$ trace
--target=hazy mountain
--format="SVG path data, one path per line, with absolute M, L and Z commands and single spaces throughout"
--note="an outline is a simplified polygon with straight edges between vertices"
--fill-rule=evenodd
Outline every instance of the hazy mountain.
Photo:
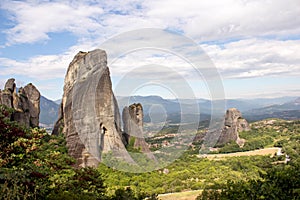
M 123 106 L 138 102 L 142 103 L 144 108 L 145 118 L 145 122 L 150 121 L 149 110 L 152 115 L 152 119 L 155 116 L 162 118 L 161 115 L 167 114 L 167 119 L 175 123 L 179 123 L 181 118 L 180 113 L 181 109 L 185 109 L 186 111 L 191 113 L 195 113 L 192 105 L 196 103 L 199 105 L 201 115 L 200 120 L 205 120 L 209 119 L 211 108 L 212 101 L 205 99 L 179 99 L 181 100 L 173 99 L 164 99 L 158 96 L 135 96 L 131 97 L 117 97 L 119 104 L 120 112 L 122 112 Z M 300 98 L 294 97 L 281 97 L 277 98 L 268 98 L 246 99 L 225 99 L 225 109 L 234 107 L 241 111 L 246 119 L 253 121 L 269 118 L 296 119 L 300 119 Z M 192 119 L 197 116 L 189 115 L 191 116 L 187 117 Z
M 40 124 L 43 124 L 44 127 L 46 125 L 49 126 L 53 125 L 56 121 L 58 116 L 59 105 L 57 104 L 53 101 L 48 99 L 43 96 L 41 96 L 40 103 Z
M 294 101 L 297 97 L 281 97 L 277 98 L 264 98 L 246 99 L 227 99 L 226 102 L 226 109 L 234 107 L 241 111 L 242 112 L 250 110 L 255 109 L 261 108 L 274 105 L 280 105 L 285 103 L 288 102 Z
M 254 109 L 244 112 L 244 117 L 251 121 L 255 121 L 267 118 L 275 118 L 288 119 L 286 120 L 293 119 L 300 119 L 300 98 L 298 98 L 291 101 L 282 104 L 278 104 L 264 107 L 258 109 Z
M 289 102 L 296 101 L 294 100 L 298 98 L 297 96 L 288 96 L 284 97 L 268 98 L 264 98 L 246 99 L 236 99 L 239 100 L 245 101 L 247 102 L 255 105 L 259 105 L 261 107 L 265 107 L 273 105 L 280 105 Z
M 193 121 L 200 116 L 195 113 L 195 103 L 199 105 L 201 115 L 200 120 L 202 121 L 210 119 L 211 101 L 207 99 L 164 99 L 159 96 L 141 96 L 123 97 L 117 96 L 120 112 L 121 115 L 124 107 L 133 103 L 140 103 L 143 105 L 144 113 L 144 122 L 157 121 L 164 121 L 166 120 L 172 123 L 179 123 L 181 120 L 181 110 L 184 109 L 187 114 L 184 116 L 187 121 Z M 267 118 L 300 119 L 300 98 L 294 97 L 282 97 L 278 98 L 268 98 L 246 99 L 229 99 L 225 100 L 225 109 L 234 107 L 241 111 L 245 118 L 250 121 L 255 121 Z M 40 122 L 51 126 L 57 119 L 58 111 L 61 100 L 52 101 L 44 97 L 41 97 L 41 107 Z
M 57 99 L 59 100 L 52 101 L 54 102 L 59 105 L 60 105 L 61 101 L 61 99 Z

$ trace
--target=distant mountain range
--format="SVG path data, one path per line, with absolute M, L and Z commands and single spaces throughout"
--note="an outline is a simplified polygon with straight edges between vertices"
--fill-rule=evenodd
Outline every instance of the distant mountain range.
M 181 109 L 184 109 L 185 117 L 187 121 L 193 121 L 195 117 L 199 118 L 199 114 L 195 113 L 195 103 L 199 105 L 200 111 L 200 120 L 202 121 L 210 119 L 211 101 L 206 99 L 182 99 L 178 100 L 170 99 L 164 99 L 158 96 L 133 96 L 131 97 L 117 97 L 119 108 L 121 114 L 124 107 L 133 103 L 140 103 L 143 105 L 144 113 L 144 122 L 153 122 L 153 120 L 156 122 L 168 120 L 171 123 L 179 123 L 181 120 Z M 267 118 L 296 119 L 300 119 L 300 97 L 281 97 L 279 98 L 268 98 L 246 99 L 228 99 L 225 101 L 226 105 L 225 109 L 234 107 L 241 111 L 244 117 L 249 121 L 255 121 Z M 59 105 L 61 100 L 53 101 L 41 96 L 41 105 L 40 122 L 44 127 L 47 126 L 51 127 L 57 121 Z M 193 113 L 198 116 L 190 115 L 187 113 Z
M 267 118 L 278 118 L 290 120 L 295 119 L 300 119 L 300 98 L 297 98 L 293 100 L 282 104 L 277 104 L 264 107 L 250 110 L 244 112 L 243 116 L 250 121 L 254 121 L 261 120 Z
M 43 96 L 41 96 L 40 101 L 40 126 L 47 128 L 52 128 L 58 117 L 59 104 L 55 103 L 54 101 L 50 100 Z

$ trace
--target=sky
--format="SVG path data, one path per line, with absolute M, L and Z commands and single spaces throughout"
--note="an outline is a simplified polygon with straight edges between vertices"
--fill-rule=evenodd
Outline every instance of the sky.
M 126 95 L 118 86 L 123 84 L 124 78 L 139 79 L 145 79 L 154 77 L 165 82 L 154 82 L 152 78 L 150 82 L 139 85 L 129 95 L 160 95 L 166 98 L 174 98 L 179 90 L 187 90 L 179 85 L 184 82 L 176 81 L 179 74 L 192 90 L 194 96 L 198 98 L 209 98 L 212 92 L 207 81 L 206 75 L 195 77 L 191 64 L 186 60 L 192 60 L 199 55 L 188 54 L 187 59 L 178 56 L 179 48 L 184 48 L 184 44 L 179 41 L 163 35 L 155 35 L 155 30 L 162 30 L 193 41 L 208 57 L 216 71 L 224 87 L 224 98 L 247 98 L 293 96 L 300 96 L 300 1 L 294 0 L 189 0 L 182 1 L 176 0 L 113 0 L 84 0 L 80 1 L 70 0 L 59 1 L 35 0 L 21 1 L 1 0 L 0 5 L 0 88 L 2 88 L 8 78 L 14 77 L 19 87 L 31 82 L 40 90 L 42 95 L 52 100 L 61 99 L 63 91 L 64 78 L 69 64 L 78 51 L 90 51 L 97 48 L 104 48 L 109 56 L 111 52 L 104 44 L 121 35 L 125 40 L 128 32 L 136 36 L 144 32 L 139 30 L 147 28 L 149 35 L 156 38 L 154 46 L 173 45 L 171 50 L 143 48 L 128 52 L 109 63 L 113 85 L 118 95 Z M 128 39 L 126 45 L 136 42 Z M 174 86 L 178 85 L 171 90 L 167 83 Z M 185 97 L 190 98 L 191 94 Z

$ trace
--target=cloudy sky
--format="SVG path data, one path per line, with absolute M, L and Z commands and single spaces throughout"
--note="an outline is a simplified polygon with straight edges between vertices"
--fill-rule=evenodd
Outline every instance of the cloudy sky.
M 217 69 L 223 83 L 226 98 L 245 98 L 291 96 L 300 96 L 300 0 L 187 0 L 183 1 L 175 0 L 129 0 L 85 0 L 79 1 L 71 0 L 59 1 L 35 0 L 21 1 L 1 0 L 0 7 L 0 88 L 10 76 L 16 78 L 18 87 L 30 82 L 36 85 L 43 95 L 53 100 L 61 98 L 63 89 L 63 80 L 69 63 L 78 51 L 89 51 L 97 48 L 101 48 L 103 43 L 125 32 L 145 28 L 152 28 L 165 30 L 189 38 L 199 45 L 212 61 Z M 203 81 L 188 76 L 192 72 L 183 60 L 168 52 L 143 50 L 127 54 L 115 62 L 115 67 L 111 66 L 111 73 L 114 86 L 125 76 L 137 67 L 140 77 L 150 73 L 157 74 L 171 74 L 163 67 L 158 69 L 157 64 L 169 67 L 182 74 L 188 81 L 195 92 L 195 96 L 208 98 L 209 92 L 204 92 L 205 88 Z M 142 88 L 137 94 L 164 94 L 159 86 Z M 163 79 L 174 81 L 174 76 L 157 76 Z M 172 42 L 162 38 L 160 42 L 165 43 Z

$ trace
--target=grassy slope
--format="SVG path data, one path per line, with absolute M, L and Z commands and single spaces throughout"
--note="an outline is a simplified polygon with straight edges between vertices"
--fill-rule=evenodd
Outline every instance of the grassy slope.
M 180 195 L 186 196 L 190 193 L 177 193 L 176 192 L 191 190 L 200 190 L 206 188 L 218 189 L 229 180 L 244 180 L 259 179 L 259 173 L 264 173 L 267 168 L 272 168 L 274 162 L 279 161 L 277 156 L 270 158 L 270 154 L 276 153 L 279 149 L 269 149 L 275 145 L 289 152 L 294 150 L 286 148 L 291 146 L 289 138 L 300 135 L 300 121 L 267 120 L 267 121 L 258 122 L 253 124 L 253 131 L 246 133 L 242 133 L 241 137 L 246 139 L 246 145 L 248 141 L 248 148 L 256 149 L 263 145 L 262 148 L 268 148 L 264 150 L 245 152 L 247 149 L 234 149 L 235 151 L 244 151 L 244 153 L 228 154 L 226 158 L 222 155 L 225 159 L 213 160 L 205 158 L 198 158 L 196 153 L 186 152 L 182 157 L 166 167 L 171 172 L 164 174 L 159 170 L 147 173 L 137 174 L 126 173 L 111 169 L 103 165 L 98 168 L 105 176 L 105 183 L 112 188 L 131 186 L 133 189 L 161 194 L 166 193 L 175 193 L 177 194 L 172 194 L 161 196 L 163 198 L 171 197 L 174 195 L 179 198 Z M 236 155 L 256 155 L 254 156 L 240 156 L 236 157 Z M 294 157 L 300 155 L 295 152 Z M 261 141 L 265 141 L 257 145 L 256 144 Z M 213 154 L 212 158 L 218 154 Z M 292 153 L 287 154 L 292 155 Z

